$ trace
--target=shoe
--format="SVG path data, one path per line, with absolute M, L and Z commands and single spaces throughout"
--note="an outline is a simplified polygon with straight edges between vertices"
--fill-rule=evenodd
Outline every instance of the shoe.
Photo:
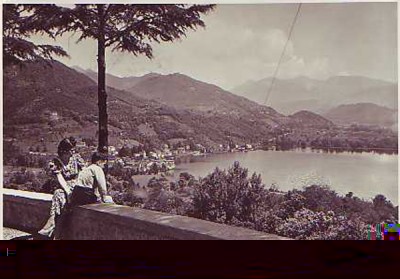
M 47 239 L 45 238 L 52 239 L 53 237 L 54 231 L 54 227 L 49 227 L 51 228 L 44 228 L 37 233 L 36 236 L 40 238 Z
M 55 228 L 55 215 L 50 215 L 50 216 L 44 227 L 40 230 L 37 234 L 45 237 L 52 238 L 54 234 Z

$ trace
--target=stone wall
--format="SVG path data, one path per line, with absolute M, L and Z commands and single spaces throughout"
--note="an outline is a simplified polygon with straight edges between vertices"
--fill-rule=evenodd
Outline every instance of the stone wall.
M 27 232 L 34 232 L 44 225 L 50 209 L 52 195 L 37 193 L 24 191 L 20 191 L 8 189 L 3 189 L 3 226 L 13 228 Z
M 257 240 L 283 240 L 288 238 L 247 229 L 220 224 L 193 218 L 130 207 L 111 204 L 92 204 L 78 207 L 65 217 L 62 224 L 62 232 L 61 239 L 103 240 L 125 240 L 148 239 L 191 240 L 205 240 L 209 239 L 232 240 L 236 239 Z M 51 195 L 7 189 L 3 189 L 3 218 L 4 226 L 32 233 L 37 232 L 46 222 L 51 202 Z

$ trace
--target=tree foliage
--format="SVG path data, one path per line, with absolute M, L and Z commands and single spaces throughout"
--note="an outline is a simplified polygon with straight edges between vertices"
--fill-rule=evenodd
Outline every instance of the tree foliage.
M 248 170 L 241 167 L 239 163 L 235 162 L 233 166 L 227 171 L 223 171 L 217 168 L 213 173 L 202 179 L 199 187 L 195 188 L 193 200 L 194 200 L 194 216 L 202 219 L 229 224 L 246 223 L 254 223 L 257 218 L 255 213 L 263 209 L 263 204 L 267 191 L 261 181 L 260 175 L 254 174 L 248 179 Z
M 152 42 L 172 41 L 185 36 L 188 29 L 195 30 L 197 26 L 204 27 L 204 23 L 201 19 L 201 14 L 205 14 L 213 9 L 214 5 L 149 5 L 129 4 L 125 5 L 119 4 L 102 5 L 104 9 L 104 15 L 99 14 L 99 4 L 79 4 L 72 8 L 61 7 L 56 5 L 26 5 L 26 9 L 34 13 L 29 18 L 29 23 L 26 28 L 35 32 L 44 32 L 54 38 L 68 32 L 79 32 L 79 37 L 78 42 L 89 38 L 99 40 L 100 33 L 104 33 L 105 39 L 105 47 L 110 47 L 115 51 L 129 52 L 135 55 L 145 55 L 152 59 Z M 100 17 L 104 16 L 104 29 L 100 29 Z
M 45 26 L 38 26 L 31 29 L 31 25 L 27 6 L 22 5 L 6 4 L 3 7 L 3 57 L 5 65 L 17 64 L 23 61 L 48 60 L 52 60 L 54 56 L 68 56 L 66 52 L 61 47 L 57 46 L 40 44 L 40 45 L 35 44 L 29 40 L 29 36 L 33 33 L 38 32 L 44 32 Z

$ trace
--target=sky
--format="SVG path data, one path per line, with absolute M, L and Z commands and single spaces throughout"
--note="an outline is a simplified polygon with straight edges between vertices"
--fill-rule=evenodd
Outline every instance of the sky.
M 303 76 L 315 79 L 325 79 L 337 75 L 357 75 L 397 82 L 397 3 L 343 3 L 307 4 L 303 3 L 290 39 L 288 40 L 289 31 L 299 4 L 279 4 L 217 5 L 216 10 L 202 17 L 207 27 L 188 33 L 186 38 L 170 43 L 153 44 L 154 58 L 150 60 L 142 55 L 137 57 L 130 54 L 106 51 L 107 72 L 117 76 L 139 76 L 152 72 L 164 74 L 175 73 L 182 73 L 199 80 L 214 84 L 229 90 L 250 80 L 258 80 L 273 76 L 286 42 L 287 47 L 276 77 L 284 79 Z M 67 34 L 51 43 L 60 45 L 69 53 L 70 58 L 57 59 L 69 66 L 78 66 L 82 68 L 96 70 L 96 42 L 88 39 L 76 45 L 77 35 Z M 33 42 L 51 42 L 51 40 L 35 35 Z

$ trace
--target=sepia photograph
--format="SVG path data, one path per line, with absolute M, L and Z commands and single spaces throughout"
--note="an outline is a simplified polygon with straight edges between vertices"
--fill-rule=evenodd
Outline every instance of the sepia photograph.
M 381 240 L 387 238 L 387 228 L 398 223 L 398 95 L 397 2 L 268 3 L 246 4 L 133 4 L 2 4 L 3 114 L 3 240 L 336 240 Z

